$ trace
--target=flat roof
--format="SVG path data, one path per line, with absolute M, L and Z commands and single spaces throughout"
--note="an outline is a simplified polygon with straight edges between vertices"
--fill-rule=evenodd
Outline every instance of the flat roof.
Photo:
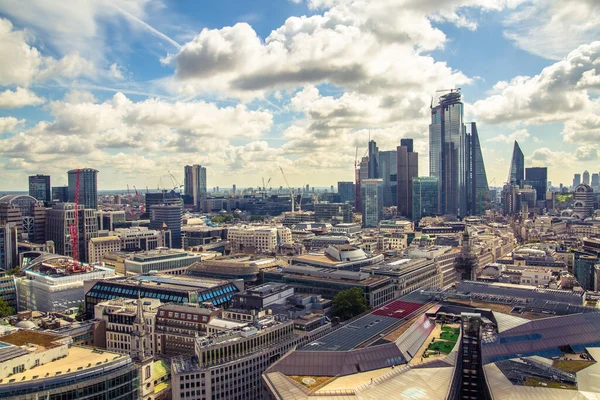
M 124 355 L 108 351 L 85 347 L 72 346 L 69 351 L 67 356 L 22 372 L 0 380 L 0 385 L 30 381 L 52 377 L 60 375 L 66 375 L 72 373 L 76 373 L 102 365 L 124 357 Z
M 57 341 L 67 338 L 64 336 L 56 335 L 48 333 L 44 333 L 30 330 L 19 330 L 4 336 L 0 337 L 0 341 L 11 344 L 15 346 L 23 346 L 31 344 L 45 348 L 51 348 L 60 345 Z

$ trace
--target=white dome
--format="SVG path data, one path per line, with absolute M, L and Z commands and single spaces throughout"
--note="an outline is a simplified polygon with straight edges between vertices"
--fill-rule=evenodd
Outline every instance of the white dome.
M 15 324 L 15 327 L 23 329 L 35 329 L 37 328 L 36 324 L 31 321 L 27 320 L 23 320 L 18 322 Z

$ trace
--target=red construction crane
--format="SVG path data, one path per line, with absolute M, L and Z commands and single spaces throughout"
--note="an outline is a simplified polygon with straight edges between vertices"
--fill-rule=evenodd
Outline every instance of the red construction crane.
M 69 226 L 69 230 L 71 238 L 72 246 L 72 256 L 76 264 L 79 264 L 79 242 L 78 238 L 79 228 L 79 208 L 80 186 L 80 176 L 81 170 L 77 168 L 76 173 L 75 198 L 74 199 L 74 222 Z

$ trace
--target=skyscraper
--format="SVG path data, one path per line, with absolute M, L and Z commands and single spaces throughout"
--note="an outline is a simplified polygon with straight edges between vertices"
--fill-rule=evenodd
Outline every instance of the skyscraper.
M 56 200 L 59 202 L 67 202 L 68 200 L 68 186 L 61 186 L 57 187 L 52 187 L 52 201 Z
M 514 143 L 514 145 L 512 158 L 510 166 L 508 181 L 509 184 L 514 185 L 522 186 L 524 178 L 525 169 L 524 164 L 524 156 L 516 140 Z
M 207 181 L 206 168 L 196 164 L 191 166 L 185 166 L 184 171 L 185 195 L 192 197 L 195 206 L 199 211 L 202 207 L 202 200 L 207 196 Z
M 591 177 L 591 182 L 590 187 L 591 185 L 594 189 L 598 189 L 600 186 L 600 174 L 597 173 L 593 173 Z
M 383 179 L 366 179 L 361 181 L 361 193 L 362 215 L 362 226 L 365 228 L 377 227 L 378 223 L 383 217 Z
M 574 174 L 573 183 L 573 188 L 575 188 L 581 184 L 581 174 L 576 174 L 578 173 Z
M 440 214 L 454 214 L 460 216 L 479 214 L 486 208 L 486 202 L 489 197 L 489 193 L 485 168 L 477 131 L 476 123 L 463 124 L 463 105 L 460 92 L 453 89 L 450 93 L 440 97 L 439 104 L 431 109 L 431 123 L 429 127 L 430 175 L 438 178 L 439 183 L 440 207 Z
M 379 150 L 377 146 L 375 141 L 371 140 L 368 144 L 368 179 L 377 179 L 381 178 L 379 168 Z
M 537 194 L 537 200 L 542 201 L 546 199 L 546 193 L 548 189 L 547 172 L 547 167 L 533 167 L 525 169 L 525 178 L 524 185 L 530 185 L 536 190 Z
M 590 185 L 590 174 L 586 169 L 583 173 L 583 183 L 587 184 L 585 185 Z
M 61 203 L 52 205 L 52 209 L 48 209 L 46 213 L 46 239 L 54 241 L 56 253 L 68 256 L 73 256 L 73 247 L 69 231 L 69 227 L 74 225 L 75 217 L 75 203 Z M 79 261 L 88 262 L 89 250 L 88 244 L 90 240 L 98 236 L 98 221 L 96 209 L 90 209 L 80 202 L 78 216 L 78 245 Z
M 416 177 L 412 179 L 412 220 L 417 221 L 426 216 L 434 216 L 438 214 L 439 210 L 439 192 L 438 177 Z
M 352 182 L 338 182 L 338 193 L 340 197 L 340 201 L 343 202 L 349 202 L 354 203 L 355 201 L 355 184 Z
M 98 199 L 97 188 L 97 175 L 99 171 L 91 168 L 84 168 L 79 170 L 80 171 L 79 200 L 79 204 L 84 205 L 86 209 L 91 209 L 95 210 L 98 208 L 97 203 Z M 72 170 L 68 171 L 68 188 L 69 202 L 74 202 L 75 200 L 77 173 L 77 169 Z
M 413 152 L 413 146 L 412 139 L 401 139 L 401 145 L 397 147 L 397 178 L 398 182 L 397 187 L 397 215 L 412 218 L 412 213 L 413 203 L 412 196 L 413 192 L 412 187 L 412 180 L 418 176 L 418 153 Z
M 362 210 L 361 191 L 360 186 L 361 188 L 361 181 L 367 179 L 368 179 L 369 163 L 369 157 L 365 156 L 358 165 L 355 171 L 356 176 L 355 177 L 356 181 L 355 190 L 356 199 L 355 204 L 355 210 Z
M 183 218 L 182 209 L 182 203 L 178 204 L 168 204 L 152 205 L 149 210 L 150 216 L 150 221 L 149 228 L 152 229 L 159 230 L 167 228 L 171 231 L 171 239 L 173 248 L 182 248 L 182 222 Z
M 45 175 L 37 174 L 39 175 L 29 176 L 29 195 L 40 201 L 46 203 L 50 203 L 52 200 L 50 177 L 49 175 Z
M 397 153 L 394 149 L 393 151 L 383 151 L 379 152 L 379 170 L 380 178 L 383 179 L 383 190 L 384 192 L 383 197 L 384 207 L 390 207 L 397 204 Z

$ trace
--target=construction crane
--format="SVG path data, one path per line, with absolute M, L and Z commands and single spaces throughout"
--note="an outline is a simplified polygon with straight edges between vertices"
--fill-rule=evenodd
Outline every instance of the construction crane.
M 79 263 L 79 240 L 78 236 L 79 232 L 79 208 L 80 186 L 80 178 L 81 170 L 77 168 L 76 173 L 76 183 L 75 187 L 74 208 L 74 219 L 73 223 L 69 226 L 69 230 L 71 238 L 72 246 L 72 257 L 76 265 L 80 264 Z
M 283 176 L 284 180 L 290 191 L 291 197 L 291 212 L 294 213 L 295 211 L 295 191 L 289 184 L 283 170 L 281 166 L 279 168 Z
M 174 190 L 180 189 L 185 186 L 184 185 L 179 183 L 173 174 L 169 171 L 168 172 L 174 185 L 173 191 Z
M 133 187 L 135 191 L 136 199 L 136 200 L 139 204 L 140 201 L 139 194 L 136 187 L 135 188 L 135 184 Z

